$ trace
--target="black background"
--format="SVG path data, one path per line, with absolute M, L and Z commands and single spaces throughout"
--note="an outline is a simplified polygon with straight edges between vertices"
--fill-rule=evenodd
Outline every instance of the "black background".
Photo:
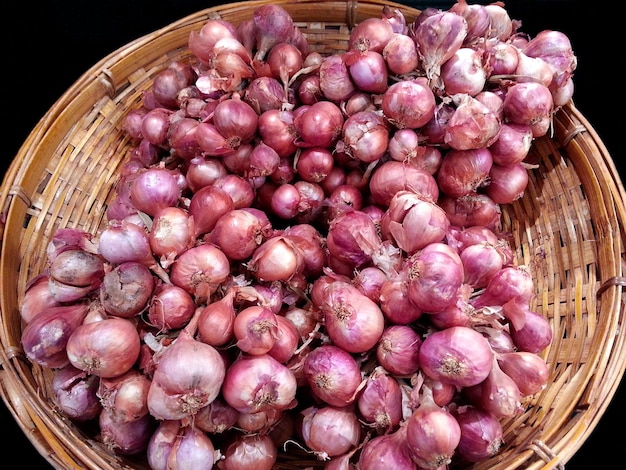
M 4 14 L 2 59 L 3 93 L 0 98 L 5 114 L 0 151 L 3 174 L 29 133 L 46 112 L 81 75 L 102 58 L 133 40 L 197 11 L 223 2 L 188 0 L 101 0 L 97 2 L 74 0 L 56 1 L 12 2 L 11 16 Z M 574 101 L 605 143 L 622 175 L 626 176 L 626 166 L 623 161 L 623 87 L 624 79 L 621 70 L 624 24 L 610 2 L 558 0 L 517 1 L 511 0 L 504 4 L 511 17 L 522 21 L 521 30 L 532 35 L 544 29 L 560 30 L 568 35 L 578 59 L 575 81 Z M 567 465 L 568 470 L 588 469 L 590 464 L 606 468 L 617 468 L 626 456 L 626 445 L 622 427 L 626 416 L 626 393 L 624 380 L 595 430 Z M 5 456 L 10 455 L 22 465 L 43 469 L 51 467 L 35 450 L 4 405 L 0 402 L 0 423 L 3 433 L 0 449 Z M 420 10 L 429 6 L 448 8 L 452 2 L 435 1 L 404 1 Z

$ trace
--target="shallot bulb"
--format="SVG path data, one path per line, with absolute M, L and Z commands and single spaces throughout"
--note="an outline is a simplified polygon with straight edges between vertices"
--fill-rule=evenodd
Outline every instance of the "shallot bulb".
M 373 428 L 384 432 L 393 430 L 399 425 L 402 418 L 402 394 L 398 381 L 383 369 L 379 368 L 374 370 L 372 374 L 365 379 L 364 386 L 360 391 L 357 400 L 357 406 L 360 414 L 365 422 Z
M 378 304 L 359 291 L 356 287 L 349 283 L 337 280 L 329 284 L 324 290 L 322 303 L 317 306 L 322 313 L 327 331 L 333 343 L 351 353 L 358 353 L 367 351 L 375 346 L 379 340 L 384 330 L 384 316 Z
M 296 397 L 297 385 L 296 378 L 291 370 L 268 354 L 261 354 L 257 355 L 241 355 L 226 368 L 226 373 L 221 390 L 222 395 L 226 402 L 241 413 L 253 413 L 274 410 L 284 410 L 293 408 L 297 404 Z
M 147 307 L 155 288 L 156 280 L 148 268 L 143 264 L 136 262 L 126 262 L 118 265 L 104 275 L 103 281 L 100 290 L 100 301 L 106 312 L 110 315 L 126 318 L 130 318 L 140 313 Z
M 312 406 L 303 410 L 299 416 L 301 423 L 299 431 L 307 447 L 315 453 L 321 461 L 344 454 L 353 449 L 359 444 L 361 436 L 361 426 L 355 412 L 350 407 Z
M 375 470 L 383 468 L 404 469 L 410 470 L 417 468 L 416 463 L 413 461 L 406 436 L 407 432 L 407 426 L 403 424 L 396 430 L 390 433 L 376 436 L 364 443 L 359 456 L 358 467 L 361 470 Z
M 78 303 L 69 305 L 51 306 L 44 309 L 26 325 L 21 334 L 21 343 L 26 355 L 30 361 L 45 367 L 54 368 L 62 368 L 70 363 L 67 353 L 67 344 L 72 334 L 83 322 L 89 311 L 87 303 Z
M 226 368 L 224 360 L 218 351 L 214 347 L 193 339 L 187 331 L 183 330 L 173 343 L 167 346 L 158 354 L 156 366 L 147 397 L 147 403 L 150 414 L 157 419 L 164 420 L 176 420 L 192 417 L 201 408 L 211 403 L 219 394 L 224 380 Z
M 455 417 L 447 409 L 436 404 L 433 399 L 429 386 L 423 385 L 418 406 L 406 420 L 406 438 L 412 460 L 420 467 L 436 469 L 450 464 L 456 449 L 460 441 L 461 433 L 460 427 Z
M 461 434 L 459 444 L 456 450 L 459 455 L 464 459 L 470 462 L 478 462 L 483 461 L 492 457 L 498 453 L 503 443 L 503 429 L 499 419 L 491 413 L 477 406 L 468 405 L 459 407 L 454 414 L 460 426 Z
M 381 108 L 386 118 L 395 126 L 400 129 L 409 128 L 416 129 L 425 125 L 433 118 L 436 107 L 436 102 L 435 97 L 431 89 L 421 81 L 417 80 L 402 80 L 392 84 L 387 87 L 382 96 Z
M 429 378 L 460 387 L 468 387 L 481 383 L 491 372 L 493 365 L 494 354 L 488 341 L 483 335 L 470 327 L 460 326 L 456 326 L 436 331 L 426 336 L 419 349 L 419 360 L 421 369 Z
M 147 461 L 152 470 L 181 470 L 187 468 L 212 468 L 218 457 L 214 446 L 209 436 L 193 424 L 185 425 L 179 420 L 165 420 L 160 422 L 151 436 L 147 445 Z
M 140 339 L 138 331 L 134 323 L 128 319 L 116 317 L 111 317 L 95 322 L 82 324 L 74 330 L 67 341 L 66 350 L 70 363 L 79 369 L 91 374 L 104 378 L 111 378 L 124 374 L 132 368 L 139 357 L 140 351 Z
M 356 399 L 357 393 L 362 383 L 362 379 L 360 367 L 353 356 L 342 348 L 330 344 L 326 344 L 315 348 L 306 354 L 304 359 L 303 372 L 306 383 L 310 386 L 313 395 L 331 406 L 343 407 L 353 403 Z
M 99 385 L 99 378 L 76 368 L 70 364 L 54 370 L 51 384 L 54 397 L 55 405 L 72 420 L 76 422 L 85 422 L 97 418 L 102 409 L 101 403 L 97 394 Z
M 453 56 L 458 49 L 462 46 L 468 32 L 467 21 L 462 16 L 450 11 L 441 11 L 427 17 L 419 22 L 413 33 L 420 57 L 421 66 L 424 70 L 428 79 L 434 83 L 439 79 L 442 65 Z

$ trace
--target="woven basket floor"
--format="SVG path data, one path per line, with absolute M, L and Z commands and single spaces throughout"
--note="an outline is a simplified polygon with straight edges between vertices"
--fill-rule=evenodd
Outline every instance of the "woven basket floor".
M 531 267 L 537 290 L 532 307 L 548 318 L 555 334 L 552 344 L 542 353 L 552 370 L 548 388 L 524 402 L 525 412 L 504 423 L 505 446 L 495 458 L 473 465 L 471 469 L 559 469 L 576 453 L 597 424 L 620 383 L 626 362 L 625 310 L 624 306 L 625 192 L 610 155 L 594 129 L 572 102 L 556 114 L 552 135 L 535 140 L 530 156 L 540 167 L 532 172 L 524 198 L 503 209 L 503 225 L 513 236 L 516 260 Z M 34 446 L 57 469 L 147 468 L 146 462 L 113 455 L 94 438 L 94 430 L 77 427 L 55 409 L 50 392 L 51 372 L 30 364 L 19 345 L 22 326 L 18 310 L 27 280 L 44 269 L 46 243 L 59 227 L 76 227 L 95 234 L 105 223 L 105 209 L 115 193 L 116 178 L 132 144 L 122 128 L 125 113 L 141 104 L 142 91 L 148 89 L 154 76 L 173 60 L 188 58 L 187 40 L 190 32 L 199 29 L 208 18 L 219 17 L 236 24 L 250 17 L 255 7 L 268 1 L 245 1 L 202 10 L 126 45 L 90 68 L 65 92 L 35 127 L 15 157 L 3 181 L 0 194 L 1 225 L 0 266 L 0 394 Z M 304 32 L 313 48 L 326 54 L 345 50 L 350 27 L 369 16 L 380 16 L 384 3 L 380 1 L 336 2 L 272 0 L 286 8 Z M 297 452 L 279 456 L 279 468 L 304 468 L 317 463 Z M 390 4 L 402 10 L 410 22 L 421 12 L 403 5 Z

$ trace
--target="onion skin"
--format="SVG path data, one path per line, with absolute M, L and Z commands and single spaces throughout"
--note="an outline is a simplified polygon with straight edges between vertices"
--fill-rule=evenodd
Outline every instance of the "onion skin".
M 357 446 L 361 437 L 361 428 L 356 413 L 349 407 L 338 408 L 329 406 L 309 407 L 300 412 L 301 425 L 299 430 L 305 444 L 322 460 L 326 460 L 330 457 L 335 457 L 344 454 Z
M 503 430 L 500 421 L 492 414 L 479 407 L 469 405 L 459 407 L 454 414 L 460 426 L 461 435 L 457 451 L 462 458 L 470 462 L 478 462 L 486 460 L 498 453 L 503 443 Z

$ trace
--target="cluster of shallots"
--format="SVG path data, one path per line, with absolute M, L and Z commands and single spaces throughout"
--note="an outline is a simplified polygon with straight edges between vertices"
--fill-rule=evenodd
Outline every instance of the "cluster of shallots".
M 251 18 L 236 25 L 214 17 L 189 36 L 190 60 L 173 62 L 155 76 L 139 108 L 128 112 L 123 129 L 135 142 L 107 211 L 108 224 L 95 236 L 72 228 L 59 229 L 48 245 L 48 268 L 28 284 L 21 307 L 24 350 L 31 361 L 54 371 L 53 392 L 57 407 L 76 422 L 98 421 L 100 440 L 120 455 L 144 454 L 152 470 L 185 468 L 272 469 L 283 450 L 298 450 L 328 469 L 371 468 L 443 469 L 490 458 L 502 448 L 503 421 L 521 412 L 525 399 L 543 390 L 550 372 L 541 354 L 553 339 L 549 321 L 531 308 L 535 288 L 529 267 L 515 263 L 514 251 L 501 227 L 501 206 L 520 198 L 534 169 L 527 159 L 533 140 L 549 132 L 553 113 L 570 99 L 576 61 L 566 35 L 552 30 L 527 37 L 501 4 L 472 5 L 460 0 L 448 10 L 426 9 L 412 22 L 391 6 L 354 26 L 345 51 L 325 55 L 314 50 L 285 8 L 270 4 L 258 6 Z

